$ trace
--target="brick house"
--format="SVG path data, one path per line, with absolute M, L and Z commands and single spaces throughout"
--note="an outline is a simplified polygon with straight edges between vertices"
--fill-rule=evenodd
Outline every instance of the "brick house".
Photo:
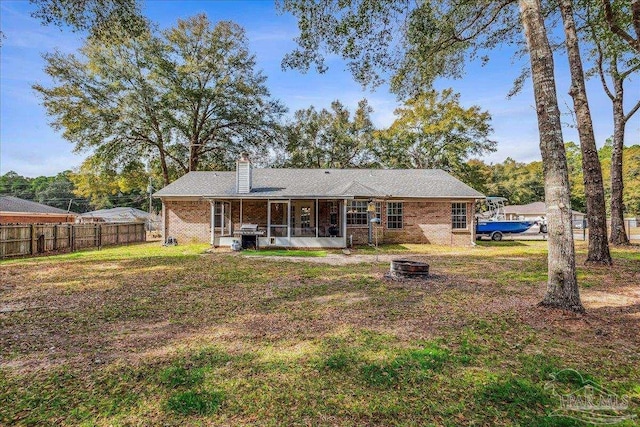
M 311 247 L 342 248 L 350 245 L 368 243 L 374 231 L 380 243 L 428 243 L 450 245 L 471 245 L 475 239 L 474 220 L 475 202 L 485 196 L 441 170 L 327 169 L 253 169 L 248 157 L 238 160 L 235 172 L 190 172 L 153 195 L 162 201 L 162 227 L 164 239 L 174 237 L 180 242 L 208 242 L 215 246 L 230 246 L 234 240 L 243 241 L 248 239 L 241 230 L 243 224 L 253 224 L 257 242 L 260 247 Z M 371 225 L 373 217 L 379 219 L 379 225 Z
M 23 223 L 59 223 L 74 222 L 78 214 L 32 201 L 12 196 L 0 196 L 0 224 Z

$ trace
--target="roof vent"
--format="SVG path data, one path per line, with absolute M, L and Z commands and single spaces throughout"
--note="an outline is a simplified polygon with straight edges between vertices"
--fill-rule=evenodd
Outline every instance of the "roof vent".
M 327 170 L 323 172 L 326 174 L 330 174 L 330 171 Z
M 250 193 L 252 188 L 252 169 L 251 164 L 248 153 L 244 152 L 241 155 L 240 159 L 237 160 L 236 167 L 236 185 L 237 193 L 244 194 Z

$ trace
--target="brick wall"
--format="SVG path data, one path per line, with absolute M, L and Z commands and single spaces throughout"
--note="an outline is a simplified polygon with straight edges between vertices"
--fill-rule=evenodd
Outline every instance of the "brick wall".
M 261 200 L 243 200 L 242 205 L 242 223 L 251 224 L 257 224 L 261 230 L 266 230 L 267 226 L 267 212 L 268 202 Z M 236 228 L 240 228 L 240 214 L 239 216 L 240 202 L 235 202 L 233 208 L 238 213 L 234 213 L 234 224 Z
M 436 201 L 403 201 L 403 229 L 387 229 L 386 203 L 382 203 L 381 216 L 382 224 L 377 230 L 379 243 L 417 243 L 462 246 L 470 245 L 473 238 L 473 203 L 467 203 L 467 230 L 451 230 L 451 200 Z M 165 237 L 172 236 L 183 242 L 209 242 L 211 233 L 210 222 L 210 205 L 208 201 L 165 201 Z M 243 208 L 242 223 L 257 223 L 262 230 L 267 228 L 267 202 L 258 200 L 246 200 L 242 202 Z M 368 227 L 347 227 L 347 236 L 353 236 L 354 245 L 366 244 L 368 240 Z M 235 229 L 240 227 L 239 201 L 231 201 L 231 218 Z M 320 219 L 327 214 L 327 205 L 320 202 Z
M 386 203 L 382 203 L 381 212 L 381 226 L 377 228 L 378 243 L 417 243 L 461 246 L 470 245 L 472 241 L 473 225 L 473 203 L 467 203 L 467 230 L 453 231 L 451 227 L 451 200 L 441 201 L 403 201 L 403 229 L 387 229 L 387 208 Z M 353 244 L 366 244 L 368 240 L 368 227 L 347 227 L 347 236 L 353 236 Z
M 17 213 L 16 214 L 10 213 L 0 215 L 0 224 L 33 224 L 44 223 L 75 223 L 75 216 L 62 214 L 58 215 L 54 214 L 47 214 L 33 215 Z
M 165 221 L 165 239 L 170 236 L 176 238 L 179 243 L 206 242 L 210 242 L 211 230 L 210 224 L 211 212 L 210 202 L 206 201 L 164 201 Z

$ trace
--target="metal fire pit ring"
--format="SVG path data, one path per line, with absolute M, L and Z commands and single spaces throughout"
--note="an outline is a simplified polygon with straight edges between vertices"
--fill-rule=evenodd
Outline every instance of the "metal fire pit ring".
M 390 266 L 390 274 L 392 277 L 403 278 L 425 278 L 429 276 L 429 264 L 420 261 L 401 259 L 396 260 L 392 260 Z

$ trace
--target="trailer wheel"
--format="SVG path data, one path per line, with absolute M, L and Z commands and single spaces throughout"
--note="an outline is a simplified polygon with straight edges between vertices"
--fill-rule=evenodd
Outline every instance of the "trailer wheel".
M 548 228 L 547 224 L 541 224 L 540 227 L 540 233 L 546 233 L 548 232 Z
M 501 241 L 503 236 L 503 235 L 500 231 L 496 231 L 491 234 L 491 239 L 494 241 Z

